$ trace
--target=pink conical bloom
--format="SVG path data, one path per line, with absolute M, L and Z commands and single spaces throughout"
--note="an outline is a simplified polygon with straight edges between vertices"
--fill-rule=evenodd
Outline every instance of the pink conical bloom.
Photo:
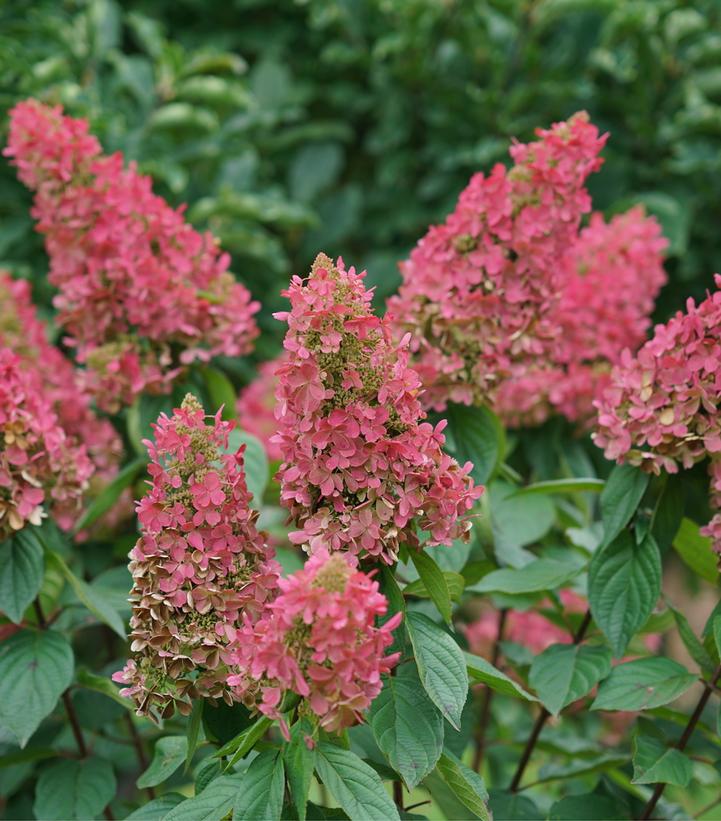
M 375 620 L 387 612 L 387 602 L 370 576 L 351 567 L 348 556 L 320 550 L 308 560 L 303 569 L 279 581 L 280 594 L 267 608 L 261 619 L 254 624 L 248 619 L 232 645 L 228 657 L 233 673 L 228 680 L 237 697 L 271 718 L 281 718 L 280 706 L 287 692 L 303 697 L 305 708 L 320 718 L 319 724 L 325 731 L 337 731 L 361 721 L 361 716 L 382 689 L 381 675 L 390 672 L 400 655 L 384 656 L 385 649 L 393 642 L 392 632 L 402 619 L 399 613 L 377 628 Z
M 140 713 L 171 714 L 176 706 L 184 715 L 190 711 L 192 697 L 222 698 L 231 703 L 222 656 L 243 618 L 252 625 L 276 591 L 279 569 L 261 533 L 256 530 L 257 512 L 251 510 L 243 469 L 243 445 L 235 453 L 226 453 L 232 423 L 222 421 L 219 413 L 207 422 L 202 406 L 189 394 L 170 418 L 163 413 L 155 426 L 155 442 L 146 442 L 150 456 L 151 491 L 137 504 L 141 535 L 130 555 L 130 570 L 133 576 L 131 632 L 133 658 L 113 679 L 129 686 L 120 692 L 134 699 Z
M 60 424 L 36 370 L 30 368 L 10 349 L 2 347 L 0 351 L 0 542 L 28 524 L 39 524 L 46 511 L 50 511 L 58 524 L 65 529 L 72 527 L 81 507 L 82 496 L 93 470 L 84 447 L 68 437 Z
M 426 388 L 425 404 L 441 411 L 448 402 L 495 405 L 499 383 L 524 373 L 529 364 L 547 359 L 560 331 L 553 316 L 565 274 L 559 261 L 577 236 L 581 216 L 590 210 L 590 199 L 585 186 L 586 177 L 602 165 L 598 155 L 606 140 L 582 112 L 548 130 L 538 130 L 538 140 L 529 144 L 513 144 L 510 152 L 515 164 L 510 170 L 498 163 L 488 177 L 477 173 L 461 194 L 456 208 L 443 225 L 433 226 L 401 266 L 403 281 L 399 294 L 388 302 L 397 337 L 412 333 L 413 364 Z
M 86 377 L 101 406 L 110 410 L 129 403 L 142 391 L 166 392 L 185 365 L 221 354 L 234 356 L 246 353 L 258 332 L 252 315 L 260 308 L 227 269 L 229 260 L 210 233 L 200 234 L 184 221 L 182 209 L 174 210 L 152 192 L 150 179 L 139 174 L 132 163 L 125 169 L 121 155 L 103 156 L 98 141 L 88 133 L 88 122 L 63 116 L 61 107 L 49 107 L 30 99 L 12 109 L 9 144 L 5 152 L 18 167 L 20 179 L 36 193 L 33 213 L 44 236 L 50 261 L 49 281 L 60 290 L 55 301 L 59 322 L 77 351 L 78 360 L 87 366 Z
M 90 396 L 82 390 L 78 373 L 69 359 L 64 356 L 58 348 L 49 342 L 47 326 L 40 319 L 32 301 L 29 283 L 22 280 L 14 280 L 8 272 L 0 271 L 0 344 L 11 349 L 22 359 L 24 367 L 36 370 L 42 383 L 43 393 L 49 401 L 72 445 L 84 445 L 94 467 L 91 485 L 86 495 L 92 498 L 95 486 L 99 488 L 111 481 L 117 473 L 122 451 L 120 438 L 109 421 L 101 418 L 92 410 Z M 129 492 L 114 507 L 113 516 L 133 513 Z
M 278 384 L 277 371 L 280 365 L 287 360 L 283 356 L 263 363 L 259 367 L 257 377 L 244 388 L 239 395 L 236 408 L 239 421 L 243 429 L 257 437 L 263 445 L 270 460 L 279 462 L 282 458 L 282 453 L 273 438 L 278 432 L 278 421 L 275 415 L 276 400 L 275 396 Z
M 553 345 L 542 358 L 530 359 L 510 377 L 500 382 L 495 408 L 506 424 L 513 427 L 540 423 L 555 411 L 575 423 L 589 424 L 594 416 L 593 401 L 608 384 L 611 367 L 619 363 L 624 349 L 636 351 L 645 340 L 656 296 L 666 280 L 662 257 L 667 243 L 656 220 L 645 215 L 641 206 L 606 221 L 596 212 L 562 258 L 563 277 L 556 306 L 549 316 L 558 329 Z
M 635 358 L 627 351 L 612 373 L 610 385 L 598 402 L 598 428 L 594 436 L 595 443 L 604 450 L 607 458 L 636 465 L 657 474 L 664 470 L 674 474 L 680 467 L 687 468 L 707 457 L 711 458 L 712 484 L 712 504 L 716 507 L 720 501 L 718 490 L 719 481 L 717 461 L 721 452 L 721 427 L 719 413 L 721 394 L 721 290 L 716 290 L 698 305 L 689 298 L 686 313 L 678 312 L 668 323 L 657 325 L 653 336 L 640 350 Z M 714 540 L 714 548 L 721 553 L 721 531 L 715 517 L 706 531 Z M 721 288 L 721 276 L 715 275 L 716 288 Z
M 409 368 L 407 344 L 393 345 L 387 324 L 372 313 L 370 292 L 364 289 L 362 276 L 321 254 L 315 262 L 308 280 L 294 277 L 287 292 L 292 310 L 275 316 L 289 323 L 284 345 L 289 360 L 278 368 L 278 434 L 275 440 L 284 458 L 279 470 L 281 497 L 300 529 L 290 535 L 291 541 L 308 546 L 311 553 L 320 549 L 349 551 L 378 558 L 389 564 L 396 561 L 400 544 L 418 546 L 417 526 L 429 533 L 429 544 L 447 544 L 467 534 L 471 524 L 464 516 L 482 492 L 470 479 L 471 463 L 461 467 L 442 450 L 444 421 L 435 427 L 426 421 L 418 399 L 420 384 L 417 374 Z

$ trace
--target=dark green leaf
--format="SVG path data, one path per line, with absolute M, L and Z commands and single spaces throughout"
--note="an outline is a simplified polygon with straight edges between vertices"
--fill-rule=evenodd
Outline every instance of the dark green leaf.
M 528 701 L 536 701 L 537 699 L 524 690 L 519 684 L 481 657 L 466 653 L 464 653 L 469 677 L 472 683 L 483 683 L 502 694 L 522 698 Z
M 452 438 L 454 454 L 462 465 L 468 461 L 473 463 L 472 475 L 475 481 L 480 484 L 486 483 L 496 471 L 503 458 L 506 446 L 504 429 L 497 417 L 486 407 L 473 407 L 450 403 L 446 410 L 450 434 Z
M 648 709 L 666 704 L 679 696 L 691 687 L 699 679 L 676 662 L 662 657 L 648 657 L 621 664 L 614 668 L 609 676 L 600 685 L 596 699 L 591 706 L 591 710 L 634 711 Z
M 194 701 L 187 734 L 187 750 L 185 764 L 186 771 L 189 768 L 194 755 L 198 747 L 201 735 L 202 722 L 205 702 L 200 698 Z
M 632 784 L 643 784 L 668 783 L 682 787 L 686 787 L 690 781 L 693 773 L 692 762 L 682 752 L 665 744 L 657 738 L 636 733 L 633 742 L 633 764 L 634 770 Z
M 0 644 L 0 724 L 17 738 L 23 748 L 41 722 L 54 708 L 60 696 L 71 683 L 74 663 L 72 649 L 66 638 L 58 633 L 47 631 L 22 630 Z
M 67 821 L 71 819 L 94 819 L 100 817 L 103 810 L 114 797 L 116 788 L 116 780 L 111 764 L 107 761 L 94 757 L 83 761 L 71 760 L 62 760 L 43 768 L 36 786 L 33 810 L 37 818 L 49 821 Z
M 628 464 L 615 466 L 608 479 L 600 498 L 601 516 L 604 528 L 604 545 L 611 543 L 626 526 L 635 512 L 644 494 L 649 481 L 649 474 L 643 472 L 638 468 Z
M 468 695 L 469 682 L 463 653 L 451 636 L 424 614 L 409 612 L 406 617 L 406 623 L 413 649 L 421 681 L 427 694 L 444 716 L 456 729 L 460 728 L 461 714 Z
M 185 800 L 178 804 L 165 815 L 162 821 L 221 821 L 231 812 L 235 798 L 241 785 L 244 774 L 231 776 L 222 776 L 212 781 L 200 794 L 193 798 Z
M 464 764 L 450 752 L 444 751 L 438 762 L 436 769 L 442 779 L 460 801 L 477 817 L 486 821 L 490 821 L 491 817 L 487 806 L 488 794 L 482 779 L 479 775 Z
M 126 821 L 162 821 L 171 810 L 186 799 L 179 793 L 172 792 L 165 794 L 158 798 L 154 799 L 143 805 L 126 817 Z
M 237 392 L 225 373 L 216 368 L 206 365 L 201 368 L 202 375 L 205 382 L 206 389 L 212 403 L 212 410 L 217 411 L 222 405 L 223 409 L 222 418 L 226 420 L 236 420 L 236 412 Z
M 527 796 L 500 790 L 493 790 L 490 794 L 490 808 L 496 821 L 538 821 L 544 816 L 531 799 Z
M 76 683 L 81 687 L 104 695 L 110 698 L 130 712 L 134 713 L 135 707 L 132 701 L 124 697 L 120 696 L 118 687 L 112 681 L 109 677 L 94 674 L 85 668 L 78 668 L 76 675 Z
M 588 793 L 581 795 L 570 795 L 556 802 L 551 806 L 548 817 L 550 821 L 606 821 L 613 818 L 625 817 L 625 808 L 609 796 L 600 795 L 593 793 Z
M 497 592 L 511 594 L 518 594 L 556 589 L 568 583 L 581 572 L 582 567 L 571 563 L 544 558 L 535 560 L 520 568 L 504 568 L 493 571 L 485 576 L 478 582 L 468 589 L 474 592 L 485 593 Z
M 243 778 L 235 798 L 233 816 L 234 821 L 255 821 L 259 819 L 278 821 L 281 816 L 285 784 L 285 771 L 282 754 L 269 750 L 259 754 L 251 763 Z
M 550 480 L 535 483 L 519 489 L 513 495 L 514 497 L 538 494 L 570 494 L 584 492 L 601 492 L 605 485 L 603 480 L 595 478 L 571 478 L 569 479 Z
M 285 750 L 286 774 L 293 802 L 299 821 L 305 821 L 309 791 L 315 766 L 315 751 L 308 748 L 305 740 L 305 736 L 312 736 L 312 727 L 308 719 L 300 719 L 293 727 L 291 731 L 291 740 Z
M 402 777 L 409 789 L 415 787 L 434 768 L 443 749 L 444 728 L 442 716 L 424 692 L 414 663 L 401 665 L 391 677 L 385 678 L 383 689 L 373 702 L 367 717 L 379 748 L 386 754 L 391 765 Z
M 42 545 L 33 532 L 33 527 L 28 525 L 13 537 L 0 544 L 0 608 L 14 623 L 19 624 L 22 620 L 24 612 L 36 597 L 41 587 L 44 573 L 43 550 Z
M 590 564 L 588 585 L 590 606 L 595 620 L 608 639 L 616 657 L 622 657 L 631 638 L 647 621 L 660 594 L 661 580 L 661 558 L 653 537 L 649 533 L 638 546 L 629 532 L 624 531 L 612 542 L 594 553 Z
M 459 573 L 451 571 L 446 570 L 442 571 L 450 596 L 451 600 L 456 602 L 460 601 L 464 590 L 465 581 L 463 576 Z M 418 579 L 403 587 L 403 596 L 415 596 L 421 598 L 430 598 L 430 594 L 425 585 L 422 579 Z
M 669 607 L 672 613 L 678 629 L 681 638 L 686 648 L 693 659 L 701 668 L 707 672 L 713 672 L 716 665 L 706 649 L 694 632 L 685 616 L 679 611 L 672 607 Z
M 451 625 L 452 608 L 450 590 L 443 572 L 432 558 L 424 551 L 410 551 L 412 561 L 428 594 L 446 623 Z
M 272 720 L 264 716 L 262 716 L 237 736 L 226 744 L 214 754 L 217 758 L 233 754 L 228 764 L 228 768 L 232 767 L 239 760 L 247 755 L 272 725 Z
M 89 527 L 112 508 L 118 501 L 123 491 L 131 485 L 144 469 L 147 463 L 147 458 L 139 457 L 129 463 L 96 495 L 75 527 L 76 533 Z
M 611 671 L 611 653 L 607 647 L 569 644 L 556 644 L 549 647 L 539 655 L 535 657 L 530 670 L 529 683 L 534 688 L 543 704 L 553 715 L 557 715 L 565 707 L 590 692 L 596 684 Z
M 324 784 L 352 821 L 385 821 L 393 819 L 399 820 L 398 811 L 386 791 L 380 778 L 374 770 L 351 751 L 326 742 L 320 742 L 317 752 L 316 769 Z
M 136 783 L 137 787 L 142 789 L 159 785 L 172 775 L 185 760 L 188 747 L 188 742 L 186 736 L 166 736 L 159 739 L 155 745 L 153 759 L 147 770 L 138 778 Z
M 697 575 L 713 584 L 717 584 L 719 579 L 717 560 L 717 555 L 712 551 L 710 538 L 700 535 L 700 527 L 688 518 L 684 517 L 673 541 L 673 547 L 687 566 L 691 568 Z

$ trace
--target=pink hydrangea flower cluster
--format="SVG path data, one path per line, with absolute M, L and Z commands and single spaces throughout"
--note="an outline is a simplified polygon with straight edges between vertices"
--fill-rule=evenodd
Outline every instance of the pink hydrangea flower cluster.
M 133 164 L 124 168 L 122 154 L 104 156 L 86 121 L 63 116 L 61 107 L 49 107 L 30 99 L 12 109 L 9 143 L 5 151 L 18 168 L 20 179 L 36 193 L 33 213 L 44 236 L 50 261 L 49 281 L 60 290 L 55 300 L 59 323 L 68 335 L 68 342 L 76 348 L 78 361 L 87 366 L 86 380 L 103 408 L 112 410 L 129 403 L 141 392 L 166 392 L 185 366 L 194 361 L 206 361 L 219 354 L 234 356 L 246 353 L 258 332 L 253 317 L 259 306 L 228 270 L 229 256 L 218 251 L 217 242 L 209 233 L 200 234 L 184 221 L 182 209 L 175 210 L 152 192 L 150 178 L 140 175 Z
M 549 316 L 558 329 L 554 343 L 544 359 L 529 359 L 514 376 L 500 382 L 494 408 L 509 426 L 541 423 L 554 411 L 575 423 L 589 424 L 594 416 L 593 401 L 608 384 L 611 367 L 619 363 L 624 349 L 637 350 L 646 338 L 656 297 L 667 278 L 663 266 L 663 254 L 668 244 L 657 221 L 639 206 L 606 222 L 600 213 L 595 213 L 562 258 L 563 278 L 558 301 Z
M 319 726 L 327 731 L 337 731 L 357 723 L 382 688 L 381 676 L 389 672 L 398 660 L 399 654 L 384 656 L 385 649 L 393 642 L 392 632 L 402 619 L 397 613 L 378 628 L 374 621 L 387 612 L 387 602 L 370 576 L 352 567 L 349 555 L 319 551 L 308 560 L 303 569 L 279 581 L 280 593 L 255 624 L 247 617 L 228 655 L 230 666 L 235 669 L 229 680 L 236 696 L 269 717 L 281 719 L 281 706 L 286 693 L 294 693 L 305 699 L 300 710 L 307 710 L 319 718 Z
M 44 394 L 50 402 L 60 424 L 71 441 L 84 445 L 95 469 L 92 479 L 99 484 L 107 484 L 116 474 L 123 449 L 120 438 L 109 421 L 98 417 L 92 409 L 90 396 L 81 390 L 77 372 L 72 363 L 57 347 L 49 342 L 47 326 L 38 316 L 32 300 L 29 282 L 14 280 L 8 272 L 0 271 L 0 344 L 9 348 L 22 359 L 24 366 L 36 369 L 41 380 Z
M 421 387 L 419 377 L 408 365 L 407 341 L 394 345 L 387 324 L 371 312 L 371 292 L 365 290 L 362 275 L 320 254 L 306 280 L 294 276 L 286 296 L 291 300 L 291 312 L 275 314 L 289 324 L 284 343 L 288 360 L 278 368 L 278 434 L 274 439 L 283 457 L 279 472 L 281 499 L 300 529 L 290 534 L 291 542 L 308 546 L 309 552 L 343 550 L 395 563 L 400 545 L 418 546 L 417 526 L 429 533 L 429 544 L 450 544 L 454 539 L 466 536 L 471 525 L 464 515 L 483 491 L 470 478 L 471 463 L 461 467 L 442 450 L 444 421 L 435 426 L 427 422 L 418 399 Z
M 263 443 L 270 461 L 281 461 L 282 454 L 278 445 L 273 438 L 278 433 L 278 422 L 275 416 L 275 395 L 278 383 L 277 370 L 280 364 L 286 360 L 282 356 L 277 359 L 266 361 L 259 366 L 257 377 L 241 391 L 237 401 L 236 410 L 243 429 L 255 436 Z
M 715 275 L 717 289 L 698 305 L 689 298 L 686 312 L 678 312 L 668 323 L 657 325 L 653 336 L 634 357 L 626 351 L 620 365 L 613 370 L 610 385 L 598 401 L 598 428 L 594 435 L 595 444 L 604 449 L 607 458 L 636 465 L 656 475 L 663 470 L 672 473 L 710 457 L 712 506 L 721 511 L 721 418 L 718 411 L 721 398 L 721 289 L 721 276 Z M 721 553 L 721 512 L 712 519 L 705 531 L 713 541 L 714 549 Z
M 59 422 L 36 371 L 25 364 L 16 354 L 6 347 L 0 347 L 0 542 L 28 524 L 39 525 L 47 509 L 51 510 L 58 524 L 65 529 L 71 528 L 80 509 L 83 494 L 93 469 L 84 447 L 69 439 Z
M 490 405 L 510 425 L 539 423 L 555 409 L 576 422 L 591 417 L 594 389 L 625 346 L 641 345 L 655 296 L 665 279 L 661 263 L 665 242 L 655 221 L 636 208 L 606 224 L 598 214 L 579 235 L 580 217 L 591 209 L 585 179 L 602 164 L 599 154 L 606 140 L 581 112 L 547 130 L 539 130 L 536 142 L 512 145 L 510 152 L 515 164 L 509 171 L 499 163 L 488 176 L 476 174 L 461 194 L 456 208 L 443 225 L 433 226 L 400 267 L 403 279 L 399 294 L 389 300 L 389 313 L 397 338 L 412 333 L 413 364 L 425 386 L 424 404 L 441 411 L 448 402 Z
M 168 716 L 176 709 L 187 715 L 195 697 L 221 698 L 232 704 L 223 656 L 244 616 L 246 625 L 254 623 L 276 591 L 280 569 L 256 524 L 258 514 L 249 507 L 251 497 L 244 480 L 242 445 L 235 453 L 226 453 L 231 423 L 222 421 L 219 413 L 208 422 L 201 404 L 190 394 L 170 418 L 163 413 L 154 427 L 155 443 L 149 442 L 151 489 L 136 507 L 142 533 L 130 556 L 130 570 L 133 575 L 131 633 L 133 657 L 113 679 L 127 685 L 120 693 L 134 699 L 140 713 Z

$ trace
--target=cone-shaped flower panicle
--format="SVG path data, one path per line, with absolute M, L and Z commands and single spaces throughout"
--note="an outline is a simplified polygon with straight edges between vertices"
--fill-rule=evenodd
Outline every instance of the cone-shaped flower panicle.
M 708 456 L 711 460 L 711 499 L 713 508 L 721 508 L 719 459 L 721 455 L 721 418 L 718 413 L 721 397 L 721 290 L 716 290 L 699 304 L 689 299 L 686 312 L 678 312 L 668 323 L 656 326 L 653 337 L 641 348 L 636 357 L 626 351 L 619 366 L 613 369 L 610 384 L 598 402 L 598 428 L 594 435 L 595 444 L 604 449 L 607 458 L 636 465 L 654 473 L 675 472 L 681 467 L 687 468 Z M 721 518 L 715 517 L 706 531 L 714 540 L 714 548 L 721 553 Z M 721 288 L 721 276 L 715 275 L 717 289 Z
M 277 443 L 272 439 L 278 432 L 278 421 L 275 415 L 276 401 L 275 397 L 278 383 L 277 371 L 280 364 L 286 361 L 284 356 L 262 363 L 259 368 L 257 377 L 246 386 L 239 394 L 236 407 L 237 416 L 243 429 L 257 437 L 265 448 L 270 461 L 281 461 L 282 454 Z
M 54 345 L 49 342 L 47 326 L 38 316 L 32 300 L 29 283 L 23 280 L 13 280 L 9 273 L 0 270 L 0 344 L 12 350 L 23 361 L 23 367 L 36 370 L 40 378 L 44 394 L 51 404 L 60 424 L 71 442 L 84 445 L 95 469 L 92 482 L 107 484 L 116 475 L 122 452 L 122 444 L 118 435 L 110 422 L 97 416 L 92 409 L 90 396 L 81 389 L 78 373 L 70 360 Z
M 151 491 L 137 504 L 141 535 L 130 555 L 130 570 L 133 575 L 131 632 L 132 659 L 113 679 L 127 685 L 122 693 L 134 699 L 140 713 L 170 715 L 176 707 L 183 713 L 189 712 L 194 697 L 222 698 L 231 703 L 222 654 L 241 623 L 252 624 L 276 591 L 279 569 L 262 535 L 256 528 L 257 513 L 252 510 L 243 472 L 243 445 L 235 453 L 226 453 L 232 423 L 221 421 L 220 414 L 206 419 L 203 408 L 190 394 L 170 418 L 163 413 L 154 427 L 155 442 L 146 442 L 150 456 Z
M 228 657 L 233 671 L 229 681 L 239 699 L 272 718 L 280 718 L 280 706 L 286 693 L 293 693 L 305 699 L 300 709 L 318 716 L 320 726 L 327 731 L 335 731 L 356 724 L 382 688 L 381 675 L 389 672 L 398 660 L 398 654 L 384 656 L 385 649 L 393 642 L 392 631 L 402 619 L 398 613 L 378 628 L 374 621 L 387 613 L 387 602 L 370 576 L 352 567 L 348 555 L 318 550 L 299 571 L 279 582 L 281 592 L 254 625 L 249 618 L 233 644 Z
M 600 213 L 593 214 L 588 226 L 583 229 L 562 258 L 563 274 L 558 302 L 549 317 L 556 329 L 554 343 L 543 357 L 531 357 L 508 378 L 500 381 L 495 408 L 506 424 L 514 426 L 538 424 L 556 411 L 574 423 L 590 424 L 595 416 L 593 401 L 608 384 L 611 367 L 619 363 L 624 349 L 636 351 L 646 338 L 656 297 L 667 280 L 662 260 L 667 243 L 655 218 L 646 216 L 641 206 L 606 221 Z
M 80 510 L 82 495 L 93 469 L 84 447 L 68 437 L 61 426 L 36 370 L 27 367 L 25 362 L 7 347 L 0 347 L 0 542 L 28 524 L 38 525 L 46 512 L 51 512 L 59 526 L 71 529 Z
M 308 545 L 310 549 L 346 550 L 395 563 L 400 544 L 417 546 L 416 526 L 430 533 L 429 544 L 448 544 L 467 533 L 471 523 L 463 517 L 483 491 L 470 480 L 471 463 L 461 467 L 442 450 L 444 422 L 434 426 L 425 420 L 419 401 L 420 380 L 408 364 L 407 340 L 393 344 L 388 326 L 371 312 L 371 293 L 365 290 L 362 275 L 319 254 L 306 281 L 294 276 L 286 295 L 291 301 L 291 312 L 275 314 L 289 324 L 284 344 L 288 360 L 278 368 L 277 411 L 280 432 L 275 439 L 283 458 L 279 471 L 281 498 L 300 529 L 289 536 L 294 543 Z
M 44 236 L 50 261 L 49 281 L 60 290 L 56 298 L 58 320 L 87 370 L 87 380 L 103 407 L 112 410 L 131 402 L 141 391 L 164 392 L 187 364 L 196 360 L 205 361 L 218 354 L 234 356 L 246 353 L 258 331 L 252 316 L 259 307 L 228 270 L 229 260 L 210 233 L 200 234 L 184 221 L 182 209 L 175 210 L 152 192 L 150 178 L 140 175 L 132 164 L 125 168 L 120 153 L 105 157 L 96 138 L 89 134 L 87 122 L 64 116 L 60 107 L 49 107 L 31 99 L 16 106 L 11 113 L 10 139 L 5 152 L 18 168 L 20 179 L 36 193 L 33 213 Z
M 554 343 L 559 330 L 552 318 L 564 273 L 558 261 L 575 238 L 582 215 L 590 210 L 590 199 L 585 186 L 586 177 L 601 166 L 599 154 L 606 140 L 581 112 L 547 130 L 538 130 L 536 142 L 512 145 L 510 153 L 515 164 L 509 171 L 499 163 L 487 177 L 478 172 L 461 194 L 456 208 L 443 225 L 432 226 L 401 267 L 403 281 L 398 295 L 389 301 L 389 309 L 398 339 L 406 332 L 412 333 L 413 363 L 426 389 L 424 403 L 440 410 L 450 401 L 471 404 L 494 404 L 499 383 L 525 366 L 529 359 L 544 358 Z

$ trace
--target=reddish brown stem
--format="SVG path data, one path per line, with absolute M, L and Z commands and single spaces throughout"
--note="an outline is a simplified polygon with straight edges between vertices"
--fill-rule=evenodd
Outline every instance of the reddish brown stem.
M 480 716 L 475 735 L 475 747 L 472 765 L 475 772 L 480 772 L 485 750 L 485 739 L 491 713 L 491 703 L 494 691 L 487 685 L 483 690 L 480 700 Z M 498 616 L 497 632 L 492 651 L 492 664 L 497 667 L 500 655 L 500 644 L 503 636 L 508 609 L 500 609 Z

